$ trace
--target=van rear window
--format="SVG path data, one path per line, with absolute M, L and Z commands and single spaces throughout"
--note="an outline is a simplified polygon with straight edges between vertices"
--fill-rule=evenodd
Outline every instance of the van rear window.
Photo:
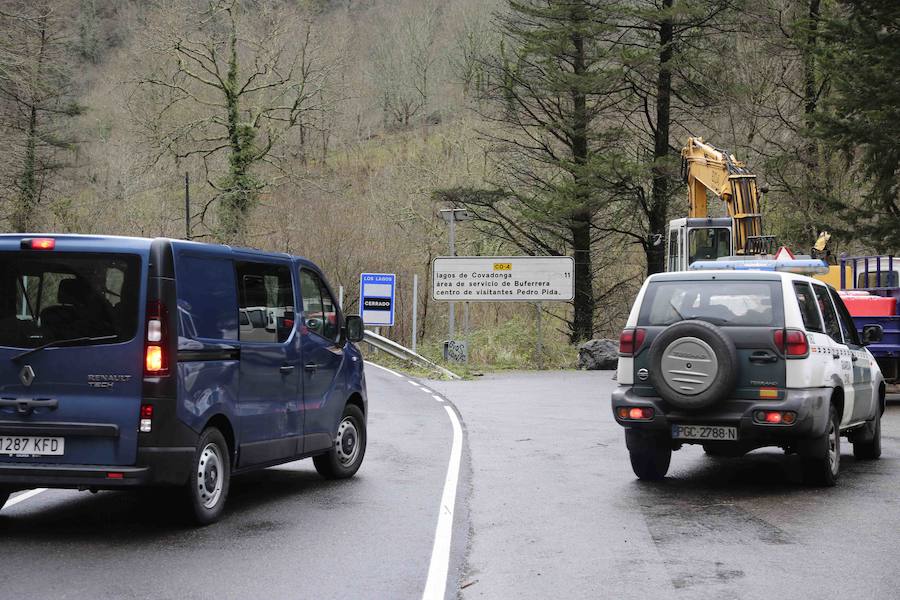
M 782 307 L 780 281 L 691 280 L 650 282 L 639 314 L 639 324 L 665 326 L 682 320 L 695 319 L 704 320 L 716 325 L 729 326 L 781 326 L 784 320 Z
M 136 335 L 140 281 L 140 260 L 136 255 L 108 254 L 43 253 L 39 255 L 0 252 L 0 347 L 32 348 L 55 341 L 86 337 L 115 337 L 92 343 L 115 343 L 132 339 Z

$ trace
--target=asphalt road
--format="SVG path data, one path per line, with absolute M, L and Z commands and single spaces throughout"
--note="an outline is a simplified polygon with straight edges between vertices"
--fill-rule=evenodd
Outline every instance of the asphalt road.
M 224 520 L 206 528 L 194 529 L 175 516 L 172 503 L 156 496 L 144 497 L 128 492 L 87 492 L 48 490 L 0 511 L 0 599 L 182 599 L 421 598 L 426 584 L 454 431 L 444 405 L 426 391 L 382 370 L 366 367 L 370 400 L 367 456 L 355 478 L 334 483 L 321 479 L 309 459 L 234 478 Z M 455 587 L 463 557 L 466 527 L 464 510 L 458 510 L 454 524 L 460 529 L 449 557 L 449 585 Z M 465 469 L 459 490 L 467 489 Z
M 711 459 L 697 445 L 675 452 L 668 478 L 662 482 L 639 482 L 632 474 L 621 428 L 613 421 L 608 396 L 614 385 L 609 372 L 558 372 L 554 373 L 510 373 L 469 381 L 432 384 L 453 399 L 466 423 L 472 471 L 471 534 L 462 598 L 742 599 L 900 598 L 897 540 L 900 529 L 900 404 L 889 405 L 883 424 L 883 458 L 872 462 L 854 461 L 849 443 L 842 446 L 842 478 L 835 489 L 806 488 L 800 481 L 799 461 L 775 449 L 758 450 L 740 459 Z
M 798 460 L 774 450 L 761 450 L 741 459 L 712 459 L 692 445 L 674 454 L 668 479 L 657 483 L 638 482 L 631 473 L 622 432 L 609 409 L 610 372 L 511 373 L 458 382 L 418 381 L 367 367 L 370 398 L 369 443 L 366 461 L 354 480 L 324 482 L 306 460 L 234 479 L 226 517 L 218 524 L 196 530 L 179 520 L 166 500 L 122 492 L 83 493 L 50 489 L 0 511 L 0 598 L 150 598 L 154 599 L 285 598 L 423 598 L 427 582 L 436 581 L 440 598 L 441 567 L 447 571 L 447 598 L 758 599 L 763 600 L 850 597 L 889 599 L 900 597 L 896 542 L 900 527 L 900 504 L 895 493 L 900 476 L 900 404 L 890 404 L 884 420 L 884 457 L 876 462 L 854 462 L 849 445 L 843 447 L 841 483 L 834 489 L 812 489 L 801 484 Z M 454 433 L 451 400 L 462 418 L 465 436 L 456 495 L 445 495 Z M 436 549 L 450 538 L 445 555 Z

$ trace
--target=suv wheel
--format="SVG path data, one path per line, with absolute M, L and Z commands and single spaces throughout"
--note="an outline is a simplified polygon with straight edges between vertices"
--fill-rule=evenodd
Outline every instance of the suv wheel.
M 196 523 L 200 525 L 211 524 L 219 519 L 224 509 L 230 486 L 230 458 L 227 443 L 218 429 L 211 427 L 204 431 L 200 438 L 193 460 L 194 467 L 189 477 L 187 489 L 190 513 Z
M 672 452 L 670 441 L 666 439 L 655 440 L 651 438 L 646 438 L 640 441 L 636 440 L 630 445 L 629 452 L 632 468 L 636 476 L 642 480 L 660 480 L 664 478 L 669 468 Z
M 832 404 L 830 408 L 830 415 L 827 433 L 810 444 L 811 453 L 803 459 L 803 475 L 806 482 L 812 485 L 829 487 L 836 485 L 838 479 L 840 466 L 840 439 L 839 424 L 836 410 Z
M 329 452 L 313 457 L 314 466 L 319 474 L 328 479 L 337 479 L 348 478 L 354 475 L 360 467 L 365 454 L 367 438 L 365 417 L 362 412 L 357 406 L 348 404 L 345 408 L 334 440 L 334 444 Z
M 878 459 L 881 455 L 881 413 L 880 409 L 876 409 L 876 414 L 872 424 L 873 432 L 871 439 L 868 441 L 862 441 L 853 443 L 854 458 L 867 460 Z

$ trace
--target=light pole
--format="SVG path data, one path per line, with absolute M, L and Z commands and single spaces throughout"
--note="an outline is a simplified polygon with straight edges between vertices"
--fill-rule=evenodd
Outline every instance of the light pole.
M 474 215 L 466 209 L 452 208 L 447 209 L 440 209 L 441 217 L 449 224 L 449 246 L 450 256 L 456 256 L 455 242 L 456 240 L 456 222 L 474 220 Z M 448 339 L 453 340 L 455 332 L 455 306 L 452 300 L 449 304 L 449 334 Z

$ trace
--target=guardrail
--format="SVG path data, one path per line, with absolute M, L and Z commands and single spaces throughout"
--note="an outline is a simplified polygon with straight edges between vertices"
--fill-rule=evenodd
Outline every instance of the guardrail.
M 436 371 L 452 379 L 461 379 L 460 376 L 420 355 L 394 341 L 379 335 L 369 330 L 365 330 L 363 342 L 367 343 L 373 347 L 399 359 Z

